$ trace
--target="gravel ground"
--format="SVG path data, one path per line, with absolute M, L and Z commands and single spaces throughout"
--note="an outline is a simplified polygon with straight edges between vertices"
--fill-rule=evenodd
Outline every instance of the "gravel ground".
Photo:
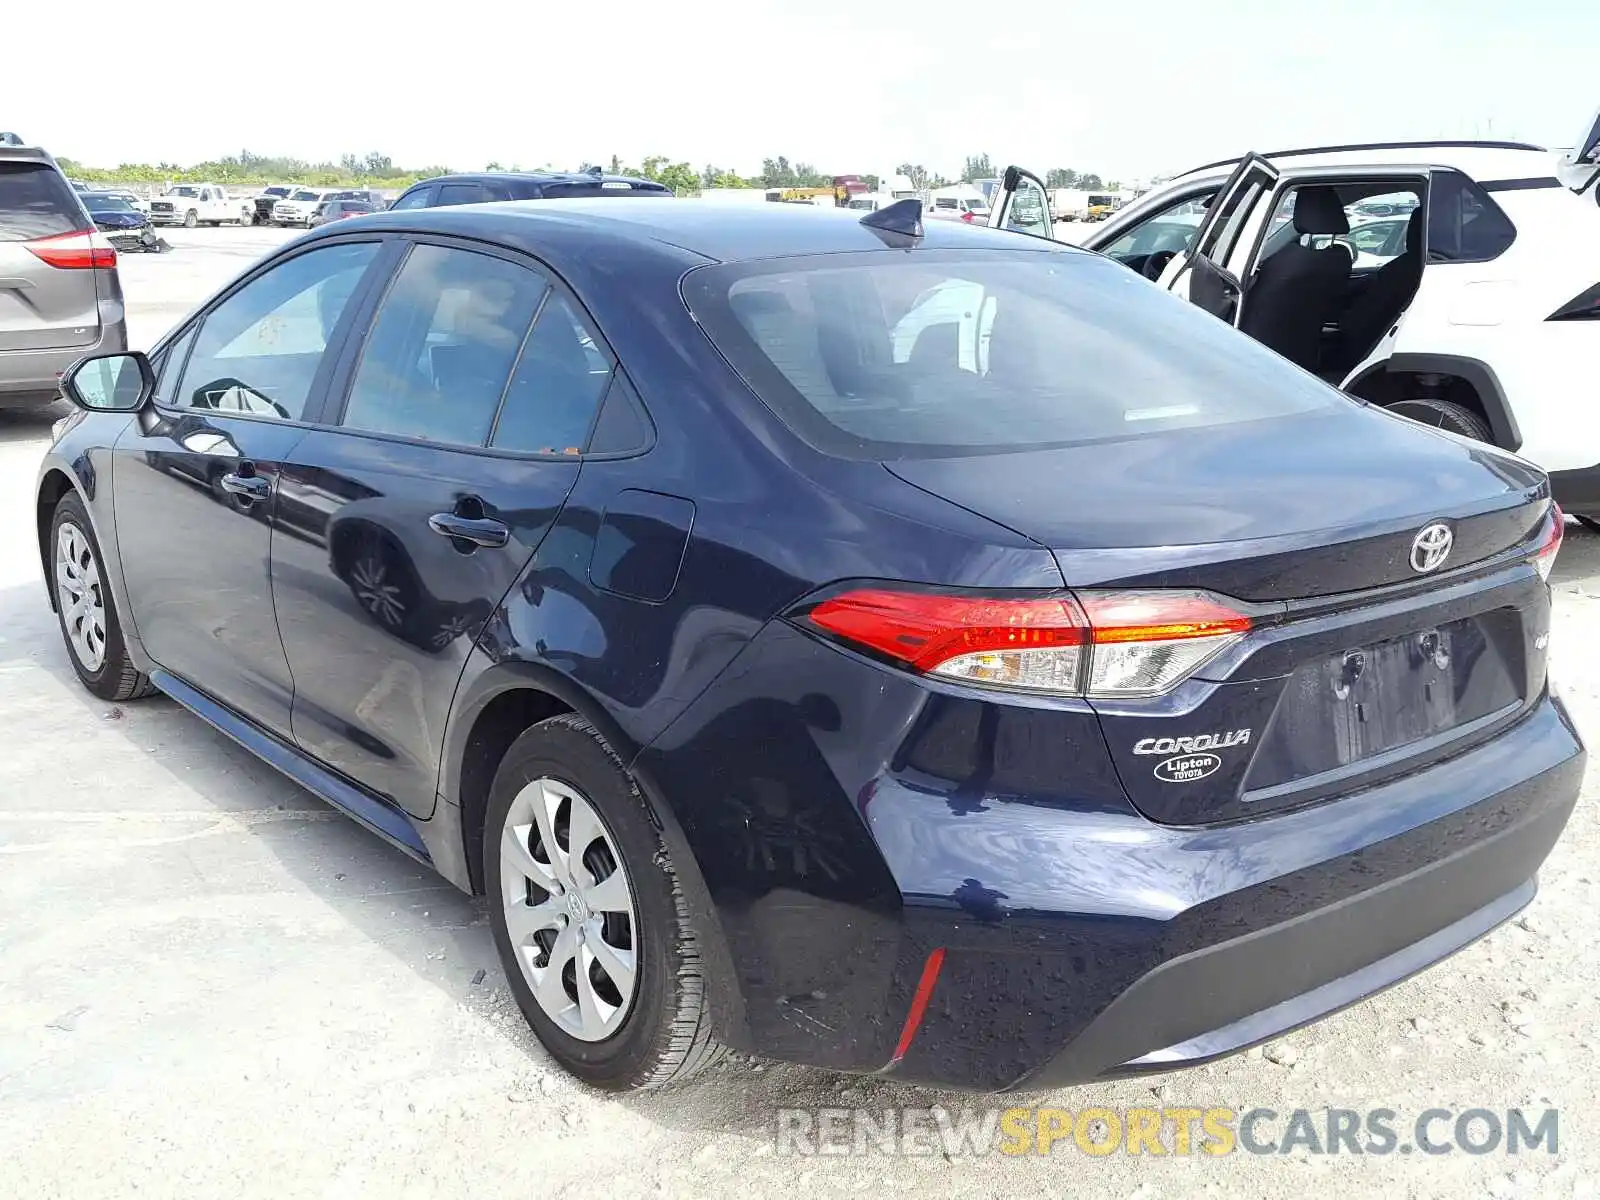
M 1594 1107 L 1597 983 L 1594 776 L 1526 917 L 1421 977 L 1265 1050 L 1186 1073 L 1022 1098 L 1022 1103 L 1085 1107 L 1392 1108 L 1405 1123 L 1424 1108 L 1560 1109 L 1560 1153 L 1355 1156 L 1083 1157 L 1067 1142 L 1051 1157 L 788 1157 L 774 1151 L 775 1110 L 784 1106 L 961 1107 L 985 1102 L 777 1065 L 735 1061 L 669 1093 L 619 1099 L 590 1092 L 557 1073 L 521 1021 L 498 970 L 484 911 L 162 698 L 113 708 L 77 687 L 42 589 L 29 514 L 33 476 L 53 416 L 0 415 L 0 505 L 17 518 L 0 528 L 0 700 L 9 744 L 0 764 L 0 1197 L 386 1197 L 584 1196 L 911 1195 L 1265 1196 L 1587 1196 L 1600 1163 Z M 285 235 L 226 229 L 169 233 L 173 254 L 125 261 L 136 344 L 147 345 L 189 307 Z M 1555 671 L 1581 724 L 1592 730 L 1600 703 L 1599 644 L 1583 642 L 1600 593 L 1600 539 L 1572 525 L 1556 574 Z

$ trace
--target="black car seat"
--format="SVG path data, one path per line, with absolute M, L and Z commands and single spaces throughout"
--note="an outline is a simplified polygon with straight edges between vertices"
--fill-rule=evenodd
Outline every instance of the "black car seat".
M 1247 293 L 1241 330 L 1307 370 L 1317 370 L 1324 324 L 1337 313 L 1349 283 L 1352 261 L 1347 249 L 1335 243 L 1319 250 L 1297 239 L 1262 261 Z M 1296 196 L 1293 223 L 1297 235 L 1342 235 L 1348 232 L 1348 221 L 1336 191 L 1329 186 L 1301 187 Z
M 1425 264 L 1424 209 L 1420 207 L 1412 213 L 1407 227 L 1405 248 L 1400 255 L 1373 272 L 1361 294 L 1354 300 L 1341 319 L 1340 348 L 1336 363 L 1329 364 L 1342 376 L 1368 354 L 1404 310 L 1419 286 Z

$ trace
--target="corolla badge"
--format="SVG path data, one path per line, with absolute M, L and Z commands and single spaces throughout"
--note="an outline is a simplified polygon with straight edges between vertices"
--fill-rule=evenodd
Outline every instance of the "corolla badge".
M 1202 753 L 1175 756 L 1164 760 L 1156 765 L 1153 772 L 1156 779 L 1169 783 L 1186 783 L 1202 779 L 1216 772 L 1221 767 L 1221 760 L 1216 754 Z
M 1443 565 L 1449 554 L 1453 544 L 1453 533 L 1449 526 L 1441 522 L 1435 522 L 1424 527 L 1414 538 L 1410 553 L 1410 564 L 1415 571 L 1422 574 L 1431 573 Z

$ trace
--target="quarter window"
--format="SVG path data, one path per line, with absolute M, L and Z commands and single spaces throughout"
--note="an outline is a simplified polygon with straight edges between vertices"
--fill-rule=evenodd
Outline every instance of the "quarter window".
M 343 421 L 346 427 L 463 446 L 485 445 L 531 323 L 548 286 L 542 276 L 517 264 L 479 253 L 431 245 L 414 246 L 379 309 L 352 385 Z
M 595 411 L 611 379 L 612 364 L 581 317 L 560 294 L 552 292 L 539 314 L 516 367 L 491 442 L 493 447 L 530 453 L 579 453 L 584 447 Z
M 1488 193 L 1466 176 L 1456 171 L 1437 171 L 1434 176 L 1428 199 L 1427 235 L 1428 260 L 1435 262 L 1485 262 L 1496 258 L 1510 246 L 1517 236 L 1515 226 Z
M 301 420 L 331 336 L 377 250 L 377 243 L 348 243 L 311 250 L 270 269 L 227 298 L 204 319 L 172 403 L 180 406 L 285 420 Z

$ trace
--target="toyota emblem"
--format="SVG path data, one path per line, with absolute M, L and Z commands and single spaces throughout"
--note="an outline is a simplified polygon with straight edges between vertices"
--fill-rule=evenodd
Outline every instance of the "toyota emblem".
M 1416 572 L 1424 574 L 1433 572 L 1443 565 L 1449 554 L 1453 544 L 1453 533 L 1449 526 L 1441 522 L 1436 522 L 1423 528 L 1413 540 L 1410 555 L 1410 564 Z

